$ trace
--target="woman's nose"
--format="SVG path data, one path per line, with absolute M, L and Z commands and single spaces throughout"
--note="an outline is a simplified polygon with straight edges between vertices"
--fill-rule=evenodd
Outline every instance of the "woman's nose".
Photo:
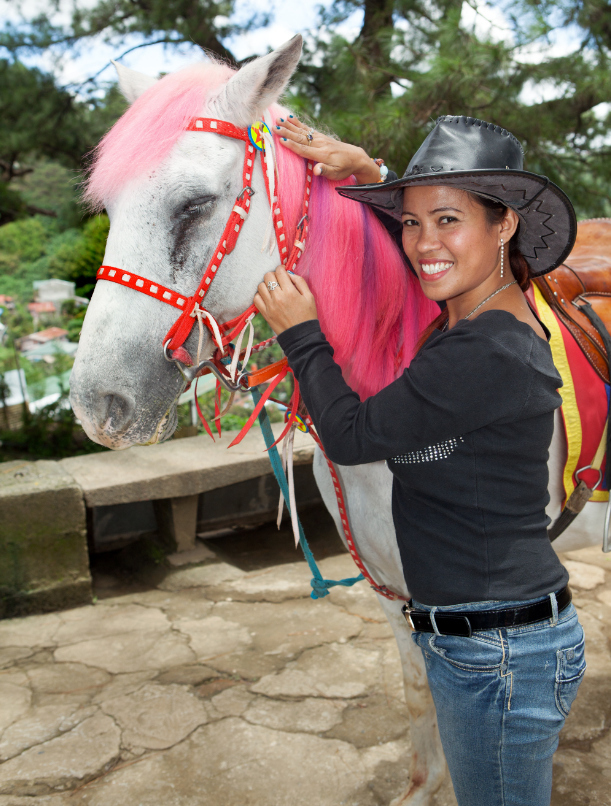
M 421 254 L 437 249 L 441 246 L 441 244 L 437 227 L 431 225 L 429 226 L 423 224 L 419 229 L 419 233 L 416 245 L 417 250 Z

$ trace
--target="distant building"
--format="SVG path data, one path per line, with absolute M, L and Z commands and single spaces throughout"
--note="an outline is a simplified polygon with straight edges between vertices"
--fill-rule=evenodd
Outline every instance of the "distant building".
M 48 363 L 53 363 L 58 354 L 68 355 L 74 358 L 79 344 L 67 341 L 55 339 L 38 345 L 32 349 L 24 350 L 22 353 L 23 357 L 34 362 L 43 360 Z
M 51 327 L 44 330 L 22 337 L 19 341 L 19 349 L 23 352 L 32 350 L 40 345 L 45 345 L 53 341 L 64 342 L 68 342 L 68 331 L 58 327 Z
M 61 308 L 62 303 L 75 298 L 75 283 L 73 282 L 53 278 L 51 279 L 33 282 L 35 300 L 38 302 L 50 302 L 54 303 L 57 309 Z
M 78 307 L 88 306 L 89 300 L 75 295 L 75 282 L 53 278 L 47 280 L 33 281 L 34 291 L 34 301 L 27 306 L 34 320 L 35 328 L 47 318 L 61 312 L 62 306 L 65 302 L 72 302 Z
M 3 308 L 7 310 L 15 310 L 15 302 L 13 297 L 6 295 L 0 294 L 0 308 Z
M 54 303 L 49 301 L 42 302 L 33 302 L 28 304 L 28 310 L 32 317 L 35 327 L 39 327 L 40 323 L 49 317 L 53 316 L 57 313 L 57 309 Z

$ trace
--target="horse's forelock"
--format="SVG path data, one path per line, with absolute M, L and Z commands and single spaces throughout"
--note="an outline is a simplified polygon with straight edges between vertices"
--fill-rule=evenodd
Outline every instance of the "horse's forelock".
M 126 182 L 160 164 L 183 134 L 190 119 L 203 113 L 208 99 L 236 72 L 225 64 L 207 60 L 165 76 L 138 98 L 103 138 L 95 150 L 92 164 L 84 195 L 85 200 L 93 209 L 100 209 L 117 195 Z
M 364 399 L 390 383 L 411 361 L 419 334 L 439 312 L 438 306 L 425 297 L 416 278 L 407 269 L 401 253 L 378 219 L 367 206 L 345 199 L 335 192 L 335 187 L 352 181 L 335 182 L 314 178 L 309 207 L 311 223 L 307 247 L 297 269 L 308 281 L 315 295 L 322 328 L 334 348 L 335 356 L 352 388 Z M 305 173 L 303 160 L 278 143 L 279 195 L 288 243 L 293 244 L 301 211 Z M 283 108 L 272 107 L 273 116 L 287 113 Z

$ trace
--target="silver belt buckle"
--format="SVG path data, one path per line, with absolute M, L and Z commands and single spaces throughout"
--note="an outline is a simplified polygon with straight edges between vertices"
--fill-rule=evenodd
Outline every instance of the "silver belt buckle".
M 416 629 L 411 616 L 411 613 L 414 608 L 413 608 L 408 601 L 402 608 L 402 614 L 412 630 L 416 632 Z

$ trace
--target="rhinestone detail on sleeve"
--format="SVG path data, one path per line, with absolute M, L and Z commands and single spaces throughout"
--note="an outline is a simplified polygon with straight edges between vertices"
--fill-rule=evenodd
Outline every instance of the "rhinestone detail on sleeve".
M 459 442 L 464 442 L 463 436 L 456 438 L 452 438 L 440 443 L 402 455 L 392 457 L 390 461 L 403 464 L 416 464 L 426 462 L 436 461 L 448 458 L 455 450 Z

